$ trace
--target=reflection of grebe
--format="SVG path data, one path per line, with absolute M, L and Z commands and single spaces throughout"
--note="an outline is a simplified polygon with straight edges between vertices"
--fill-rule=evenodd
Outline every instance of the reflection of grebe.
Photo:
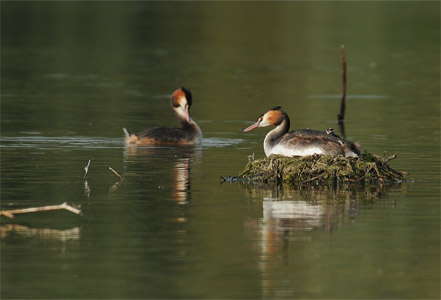
M 202 137 L 202 133 L 199 127 L 189 116 L 189 111 L 192 104 L 192 96 L 191 91 L 183 87 L 173 92 L 171 99 L 171 105 L 180 123 L 182 128 L 158 127 L 147 129 L 137 134 L 131 134 L 124 128 L 126 144 L 131 145 L 149 146 L 152 145 L 197 145 L 201 143 Z
M 191 182 L 190 174 L 193 164 L 198 161 L 202 153 L 202 149 L 198 147 L 167 148 L 165 147 L 126 147 L 124 152 L 125 162 L 125 168 L 127 176 L 131 176 L 139 172 L 143 172 L 150 169 L 150 164 L 156 164 L 159 159 L 161 162 L 161 174 L 166 175 L 157 178 L 163 180 L 155 184 L 162 189 L 169 186 L 172 200 L 181 205 L 188 204 L 190 194 Z M 150 180 L 156 180 L 154 177 Z M 166 182 L 163 181 L 165 178 Z
M 286 230 L 307 231 L 318 228 L 322 225 L 322 216 L 324 213 L 324 208 L 320 205 L 312 205 L 304 201 L 278 200 L 280 201 L 263 200 L 263 217 L 264 223 L 273 227 L 272 230 Z
M 374 202 L 378 199 L 385 198 L 389 188 L 380 187 L 376 191 L 369 187 L 336 188 L 331 186 L 303 186 L 299 188 L 288 186 L 277 187 L 266 185 L 242 185 L 246 190 L 247 198 L 254 200 L 249 202 L 262 206 L 262 217 L 251 217 L 245 220 L 246 235 L 250 238 L 251 243 L 261 259 L 259 265 L 261 276 L 262 298 L 276 298 L 282 295 L 286 298 L 298 298 L 299 291 L 321 291 L 323 286 L 318 284 L 316 280 L 298 281 L 292 280 L 292 278 L 305 278 L 304 271 L 314 269 L 309 265 L 317 263 L 317 258 L 321 258 L 323 251 L 318 245 L 323 243 L 316 243 L 316 237 L 323 241 L 323 235 L 327 235 L 335 228 L 354 221 L 354 217 L 360 213 L 359 205 L 364 206 L 368 202 Z M 295 276 L 286 277 L 287 272 L 296 272 Z M 322 294 L 316 293 L 317 298 Z
M 188 158 L 181 158 L 176 161 L 174 168 L 173 188 L 173 200 L 180 204 L 187 204 L 188 197 L 188 193 L 190 189 L 190 163 L 189 165 L 190 159 Z
M 347 157 L 356 157 L 360 155 L 360 149 L 358 145 L 352 142 L 343 139 L 333 134 L 329 134 L 326 132 L 307 129 L 294 130 L 289 132 L 290 120 L 287 114 L 280 110 L 280 106 L 271 109 L 259 117 L 256 123 L 244 129 L 244 133 L 259 127 L 277 126 L 267 134 L 264 141 L 264 150 L 267 157 L 272 154 L 276 154 L 286 156 L 303 156 L 315 154 L 334 155 L 341 155 Z

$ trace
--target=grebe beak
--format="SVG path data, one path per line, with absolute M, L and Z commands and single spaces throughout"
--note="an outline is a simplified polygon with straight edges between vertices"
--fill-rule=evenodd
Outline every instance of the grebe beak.
M 248 127 L 244 129 L 243 128 L 243 132 L 247 132 L 259 127 L 259 126 L 261 122 L 261 120 L 258 120 L 257 122 Z

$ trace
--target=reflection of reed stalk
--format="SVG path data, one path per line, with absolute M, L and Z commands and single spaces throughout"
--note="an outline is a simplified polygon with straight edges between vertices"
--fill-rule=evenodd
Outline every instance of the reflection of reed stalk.
M 84 185 L 85 193 L 88 199 L 90 198 L 90 195 L 91 191 L 88 183 L 87 180 L 85 180 Z
M 73 213 L 77 214 L 81 214 L 81 210 L 78 209 L 69 205 L 65 202 L 65 203 L 58 205 L 47 206 L 30 208 L 12 210 L 4 211 L 5 210 L 0 211 L 0 216 L 3 215 L 10 218 L 14 218 L 14 214 L 30 213 L 35 212 L 45 211 L 60 210 L 67 210 Z

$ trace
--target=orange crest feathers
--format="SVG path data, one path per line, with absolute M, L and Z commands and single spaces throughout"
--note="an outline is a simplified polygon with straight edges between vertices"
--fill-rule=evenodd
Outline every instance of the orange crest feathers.
M 181 87 L 183 88 L 178 89 L 174 92 L 173 92 L 171 100 L 172 104 L 172 106 L 176 107 L 181 106 L 181 103 L 182 99 L 185 99 L 189 107 L 191 106 L 192 102 L 192 96 L 190 90 L 185 88 L 186 87 Z

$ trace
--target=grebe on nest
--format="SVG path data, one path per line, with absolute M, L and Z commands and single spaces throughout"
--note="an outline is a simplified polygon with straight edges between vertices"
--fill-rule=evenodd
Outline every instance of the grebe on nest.
M 173 92 L 171 99 L 171 106 L 175 113 L 181 125 L 181 128 L 158 127 L 147 129 L 137 134 L 129 133 L 124 127 L 126 145 L 137 145 L 141 146 L 162 145 L 200 145 L 202 138 L 202 133 L 199 127 L 189 116 L 189 111 L 192 104 L 192 95 L 189 89 L 183 87 Z
M 331 131 L 327 132 L 307 129 L 294 130 L 289 132 L 290 120 L 287 114 L 280 110 L 280 106 L 271 109 L 259 117 L 256 123 L 243 130 L 245 132 L 261 127 L 272 126 L 277 126 L 267 134 L 264 140 L 264 150 L 267 157 L 272 154 L 276 154 L 290 157 L 293 156 L 303 156 L 316 154 L 329 155 L 339 155 L 347 157 L 356 157 L 361 155 L 360 148 L 358 144 L 351 142 L 337 136 Z

